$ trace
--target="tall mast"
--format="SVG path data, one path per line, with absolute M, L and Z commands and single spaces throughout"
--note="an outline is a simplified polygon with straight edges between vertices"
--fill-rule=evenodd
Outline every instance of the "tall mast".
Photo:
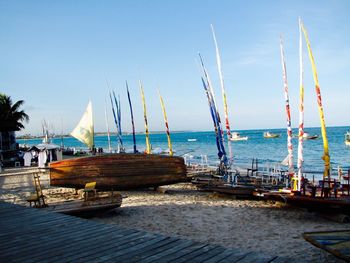
M 284 91 L 286 108 L 287 122 L 287 138 L 288 158 L 288 167 L 289 177 L 291 180 L 293 176 L 294 177 L 293 154 L 292 136 L 291 119 L 288 88 L 288 83 L 287 76 L 285 59 L 282 36 L 280 39 L 280 47 L 281 57 L 282 67 L 283 79 Z
M 128 84 L 126 80 L 126 83 L 127 93 L 128 99 L 130 110 L 132 126 L 133 138 L 133 149 L 134 153 L 137 153 L 136 142 L 135 128 L 134 121 L 133 111 L 130 95 L 128 87 Z
M 145 130 L 146 142 L 146 153 L 149 154 L 151 153 L 151 149 L 149 135 L 148 125 L 147 116 L 147 112 L 145 100 L 143 87 L 141 81 L 139 81 L 139 83 L 141 94 L 143 107 L 144 115 Z
M 158 92 L 160 100 L 161 106 L 163 113 L 164 120 L 166 128 L 166 132 L 167 136 L 169 151 L 169 155 L 172 156 L 173 154 L 172 145 L 170 136 L 170 132 L 168 124 L 168 121 L 163 99 L 158 89 Z
M 326 129 L 325 120 L 322 102 L 321 93 L 318 80 L 318 77 L 315 64 L 314 59 L 311 48 L 306 29 L 304 27 L 302 21 L 301 24 L 301 28 L 304 34 L 304 35 L 307 45 L 309 57 L 311 64 L 313 73 L 313 77 L 315 85 L 319 114 L 321 126 L 321 132 L 323 140 L 324 152 L 322 158 L 324 161 L 324 165 L 325 165 L 324 169 L 323 180 L 330 180 L 330 159 Z
M 105 118 L 107 133 L 108 145 L 109 151 L 111 154 L 112 150 L 111 146 L 110 133 L 108 119 L 107 112 L 106 101 L 105 103 Z
M 229 123 L 228 112 L 227 99 L 225 89 L 223 76 L 222 71 L 222 66 L 220 54 L 215 34 L 213 25 L 211 24 L 212 33 L 215 45 L 216 51 L 216 56 L 217 64 L 220 80 L 221 89 L 222 93 L 224 107 L 225 123 L 226 130 L 228 143 L 229 153 L 230 164 L 232 164 L 233 160 L 233 156 L 230 138 L 231 138 L 230 124 Z
M 304 91 L 303 76 L 304 72 L 303 67 L 303 52 L 302 37 L 301 20 L 299 17 L 299 60 L 300 70 L 299 81 L 300 79 L 299 88 L 299 123 L 298 144 L 298 160 L 297 164 L 298 170 L 298 181 L 297 190 L 300 191 L 301 189 L 301 183 L 303 168 L 303 146 L 304 124 Z

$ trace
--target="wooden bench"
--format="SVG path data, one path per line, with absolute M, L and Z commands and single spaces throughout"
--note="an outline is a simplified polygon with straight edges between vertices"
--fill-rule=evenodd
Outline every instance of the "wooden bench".
M 95 198 L 96 196 L 96 191 L 95 186 L 96 188 L 96 182 L 88 182 L 90 183 L 86 183 L 83 191 L 84 195 L 84 201 L 86 201 L 90 198 L 90 194 L 92 198 Z

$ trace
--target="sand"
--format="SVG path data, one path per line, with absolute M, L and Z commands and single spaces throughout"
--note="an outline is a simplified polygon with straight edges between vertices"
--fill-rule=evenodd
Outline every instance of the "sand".
M 229 196 L 220 195 L 196 190 L 195 186 L 189 183 L 163 187 L 159 191 L 148 190 L 140 191 L 124 191 L 120 193 L 124 196 L 122 206 L 112 212 L 90 219 L 95 221 L 153 232 L 171 236 L 176 236 L 197 241 L 221 245 L 227 247 L 239 248 L 243 251 L 252 251 L 279 256 L 294 257 L 297 261 L 318 262 L 343 262 L 327 252 L 313 246 L 301 237 L 304 232 L 329 230 L 350 229 L 350 225 L 331 221 L 317 214 L 290 207 L 283 204 L 263 201 L 245 200 L 236 200 Z M 12 184 L 10 188 L 3 184 L 0 190 L 0 200 L 28 206 L 25 198 L 34 189 L 29 186 L 22 187 Z M 81 198 L 81 192 L 76 196 L 74 189 L 62 188 L 51 188 L 45 185 L 43 192 L 48 203 Z

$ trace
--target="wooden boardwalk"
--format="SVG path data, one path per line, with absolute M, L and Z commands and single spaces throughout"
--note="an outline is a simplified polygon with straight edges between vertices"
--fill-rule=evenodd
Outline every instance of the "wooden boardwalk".
M 250 252 L 242 252 L 237 249 L 228 249 L 221 246 L 208 244 L 172 237 L 135 230 L 117 226 L 104 224 L 88 220 L 56 213 L 0 202 L 0 262 L 204 262 L 208 263 L 221 262 L 293 262 L 290 259 Z

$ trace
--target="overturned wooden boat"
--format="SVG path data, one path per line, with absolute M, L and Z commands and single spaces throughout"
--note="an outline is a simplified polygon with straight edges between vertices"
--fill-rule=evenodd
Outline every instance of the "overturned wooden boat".
M 63 202 L 51 203 L 47 206 L 42 208 L 40 208 L 49 211 L 56 212 L 70 215 L 79 216 L 92 216 L 102 212 L 105 212 L 120 207 L 122 203 L 122 198 L 121 194 L 114 192 L 112 196 L 95 198 L 88 200 L 72 200 Z
M 130 154 L 125 153 L 121 154 L 109 154 L 68 159 L 50 163 L 49 167 L 50 173 L 50 186 L 70 187 L 78 189 L 83 187 L 88 182 L 96 182 L 96 189 L 112 190 L 124 190 L 149 187 L 154 187 L 178 183 L 187 181 L 186 166 L 182 157 L 150 154 Z

